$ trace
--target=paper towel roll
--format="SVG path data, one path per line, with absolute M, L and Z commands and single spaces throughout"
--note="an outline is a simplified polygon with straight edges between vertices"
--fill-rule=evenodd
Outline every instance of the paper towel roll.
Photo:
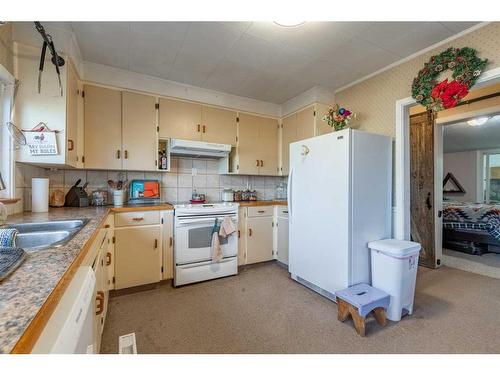
M 48 212 L 49 190 L 49 179 L 45 178 L 32 178 L 32 212 Z

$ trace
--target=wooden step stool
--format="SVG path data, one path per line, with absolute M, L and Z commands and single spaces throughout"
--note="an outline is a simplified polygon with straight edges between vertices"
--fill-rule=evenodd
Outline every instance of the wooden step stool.
M 359 284 L 343 290 L 335 292 L 338 306 L 338 320 L 345 321 L 351 315 L 357 333 L 361 336 L 365 336 L 365 317 L 371 312 L 379 324 L 383 326 L 387 324 L 385 312 L 389 305 L 390 301 L 390 296 L 386 293 L 370 286 L 366 284 Z

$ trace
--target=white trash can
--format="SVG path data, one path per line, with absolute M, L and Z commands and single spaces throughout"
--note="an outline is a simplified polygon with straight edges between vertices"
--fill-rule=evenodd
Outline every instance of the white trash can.
M 386 314 L 388 319 L 392 321 L 397 321 L 401 320 L 403 309 L 412 315 L 419 254 L 421 247 L 420 243 L 391 239 L 370 242 L 368 246 L 371 250 L 372 286 L 385 292 L 390 295 L 390 303 Z

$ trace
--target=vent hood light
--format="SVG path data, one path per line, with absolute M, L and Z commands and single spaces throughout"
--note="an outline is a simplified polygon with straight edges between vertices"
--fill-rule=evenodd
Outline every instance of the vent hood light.
M 275 21 L 273 22 L 277 25 L 282 27 L 286 27 L 290 28 L 297 27 L 304 25 L 306 21 L 295 20 L 291 19 L 285 20 L 287 19 L 282 19 L 284 20 Z
M 467 124 L 471 126 L 480 126 L 486 124 L 486 123 L 489 119 L 489 117 L 479 117 L 467 121 Z

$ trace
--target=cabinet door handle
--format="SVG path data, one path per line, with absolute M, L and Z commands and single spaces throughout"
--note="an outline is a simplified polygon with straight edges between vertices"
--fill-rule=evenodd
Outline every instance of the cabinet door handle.
M 127 159 L 128 157 L 128 150 L 125 150 L 124 153 L 124 158 Z
M 107 252 L 106 257 L 106 266 L 110 266 L 112 261 L 112 256 L 110 252 Z
M 117 150 L 116 155 L 117 159 L 120 159 L 120 150 Z
M 98 315 L 102 314 L 104 310 L 104 292 L 102 291 L 98 291 L 96 294 L 96 300 L 97 304 L 96 309 L 97 309 L 95 313 Z
M 131 220 L 137 221 L 141 221 L 144 220 L 144 217 L 135 217 Z
M 242 237 L 241 236 L 240 230 L 238 230 L 238 238 Z
M 171 236 L 169 239 L 169 247 L 172 247 L 173 245 L 173 239 Z
M 249 228 L 249 236 L 252 236 L 252 230 L 253 229 Z
M 207 126 L 203 125 L 203 133 L 207 132 L 206 131 L 206 127 Z
M 104 227 L 105 228 L 110 228 L 110 225 L 109 224 L 105 224 Z
M 197 131 L 200 132 L 200 124 L 197 124 Z
M 158 247 L 158 239 L 155 239 L 154 242 L 154 248 L 157 249 Z
M 264 165 L 263 160 L 260 160 L 260 166 L 263 167 Z
M 68 139 L 68 151 L 73 151 L 74 149 L 74 141 L 70 139 Z
M 256 164 L 257 162 L 256 166 L 259 167 L 259 163 L 260 165 L 259 160 L 256 160 Z

